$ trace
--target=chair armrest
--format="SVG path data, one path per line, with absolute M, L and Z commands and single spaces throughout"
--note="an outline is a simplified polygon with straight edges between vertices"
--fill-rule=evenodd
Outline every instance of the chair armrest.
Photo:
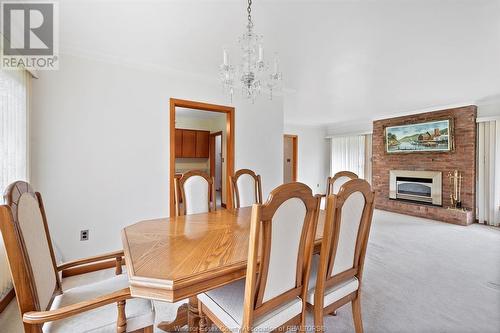
M 121 290 L 89 300 L 62 307 L 58 309 L 47 311 L 36 311 L 28 312 L 23 315 L 23 322 L 30 324 L 41 324 L 66 318 L 91 310 L 110 304 L 119 302 L 131 298 L 129 287 Z
M 76 260 L 65 263 L 62 264 L 57 267 L 58 271 L 62 271 L 63 270 L 74 267 L 88 264 L 93 263 L 110 259 L 116 259 L 116 260 L 121 262 L 124 255 L 123 249 L 119 251 L 117 251 L 101 255 Z

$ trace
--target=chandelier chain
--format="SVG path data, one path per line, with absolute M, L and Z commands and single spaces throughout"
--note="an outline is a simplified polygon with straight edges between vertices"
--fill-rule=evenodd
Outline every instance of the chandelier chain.
M 248 0 L 248 8 L 247 6 L 248 19 L 249 25 L 252 25 L 252 23 L 251 10 L 252 0 Z

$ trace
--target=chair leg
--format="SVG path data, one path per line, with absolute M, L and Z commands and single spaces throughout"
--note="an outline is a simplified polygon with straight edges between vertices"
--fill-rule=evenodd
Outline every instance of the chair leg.
M 314 323 L 315 331 L 319 332 L 323 332 L 324 331 L 323 322 L 323 311 L 322 307 L 316 306 L 314 306 L 313 311 L 314 319 Z
M 198 310 L 200 319 L 199 320 L 199 331 L 200 333 L 204 333 L 208 332 L 207 325 L 207 319 L 205 314 L 203 313 L 202 308 L 202 304 L 200 301 L 198 304 Z
M 303 311 L 301 315 L 300 314 L 299 323 L 298 332 L 306 332 L 306 312 L 304 308 Z
M 352 307 L 353 319 L 356 333 L 363 333 L 363 328 L 361 310 L 361 302 L 359 294 L 358 295 L 352 302 Z
M 126 331 L 126 326 L 127 324 L 125 310 L 126 301 L 124 300 L 122 301 L 117 302 L 118 311 L 117 326 L 117 333 L 125 333 Z

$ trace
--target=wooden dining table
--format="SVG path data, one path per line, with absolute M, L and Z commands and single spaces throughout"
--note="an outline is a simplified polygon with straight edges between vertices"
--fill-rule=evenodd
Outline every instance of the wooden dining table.
M 124 228 L 122 232 L 122 239 L 129 280 L 131 295 L 135 297 L 171 302 L 188 299 L 187 312 L 189 330 L 197 331 L 199 319 L 196 295 L 246 277 L 248 245 L 250 228 L 251 206 L 247 208 L 218 210 L 214 212 L 142 221 Z M 320 251 L 325 211 L 321 211 L 315 238 L 315 250 Z M 172 326 L 165 323 L 159 327 L 169 331 Z

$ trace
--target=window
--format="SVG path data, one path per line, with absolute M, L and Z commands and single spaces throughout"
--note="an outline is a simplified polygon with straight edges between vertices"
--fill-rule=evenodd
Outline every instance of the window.
M 26 180 L 28 172 L 27 144 L 28 120 L 28 72 L 21 70 L 1 70 L 0 73 L 0 176 L 0 191 L 3 201 L 3 193 L 6 187 L 12 182 L 16 180 Z

